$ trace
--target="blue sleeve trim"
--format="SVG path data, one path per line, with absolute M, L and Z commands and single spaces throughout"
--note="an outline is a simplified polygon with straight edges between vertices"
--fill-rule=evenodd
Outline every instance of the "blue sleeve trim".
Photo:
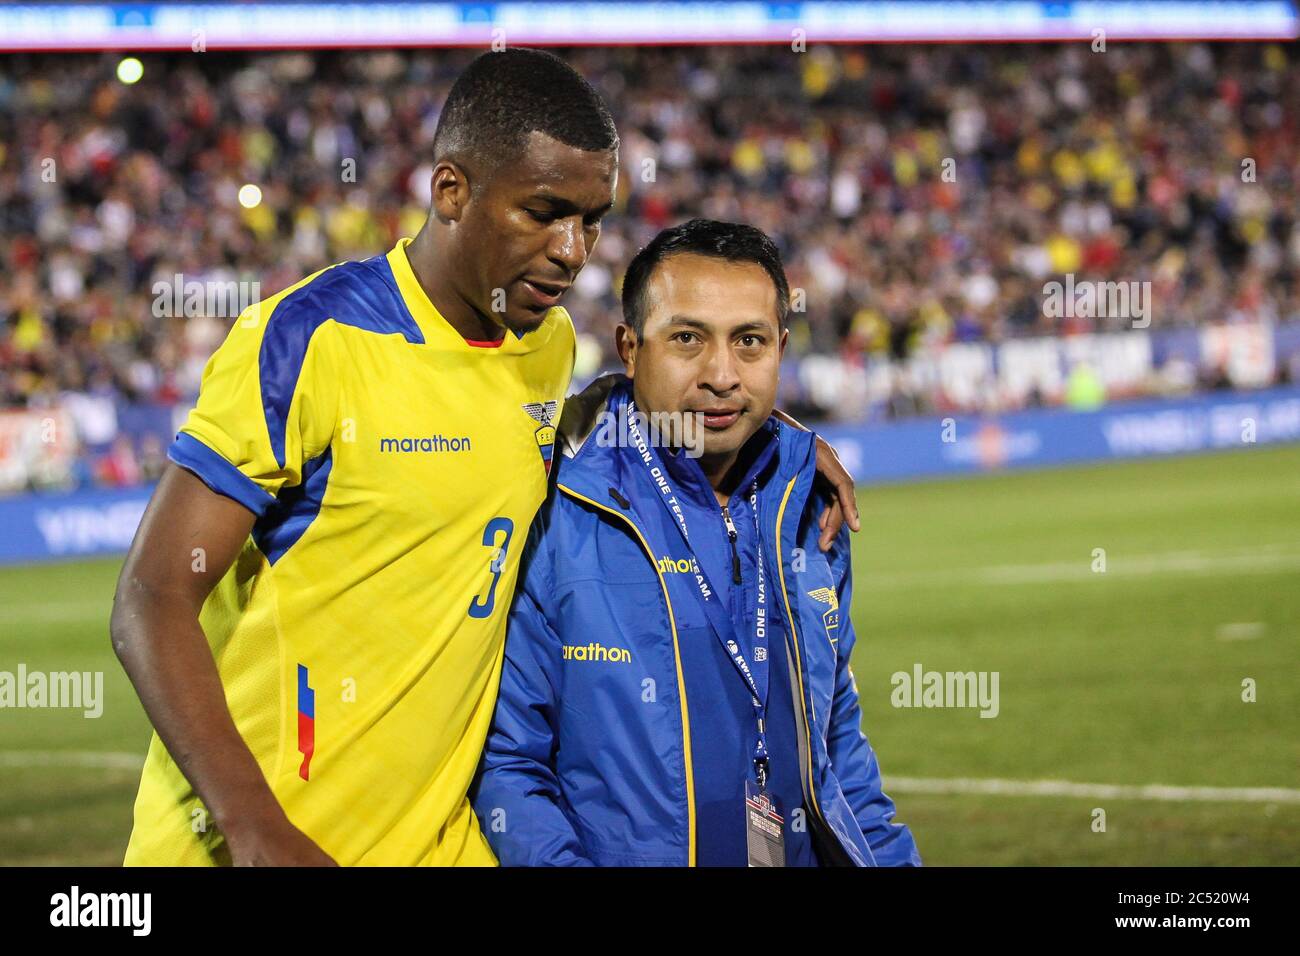
M 276 498 L 245 475 L 222 456 L 194 437 L 181 432 L 168 450 L 168 457 L 179 466 L 192 473 L 206 484 L 210 489 L 231 499 L 242 505 L 259 518 L 276 502 Z

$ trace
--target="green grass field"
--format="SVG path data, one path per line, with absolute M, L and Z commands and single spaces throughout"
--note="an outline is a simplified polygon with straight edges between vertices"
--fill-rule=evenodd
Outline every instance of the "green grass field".
M 881 761 L 886 785 L 930 865 L 1069 864 L 1300 864 L 1300 445 L 1214 455 L 863 489 L 864 528 L 856 540 L 855 669 L 869 735 Z M 66 711 L 0 710 L 0 864 L 117 864 L 126 843 L 137 773 L 149 736 L 149 726 L 108 646 L 107 623 L 117 560 L 0 570 L 0 670 L 103 670 L 106 702 L 102 718 L 90 720 Z M 1000 714 L 983 720 L 974 709 L 895 709 L 891 675 L 919 664 L 927 671 L 997 671 Z M 1064 788 L 1056 795 L 1024 795 L 1033 781 L 1181 788 L 1279 788 L 1274 796 L 1161 791 L 1174 799 Z M 1004 793 L 971 792 L 970 779 L 1007 781 Z M 1257 701 L 1242 702 L 1242 681 L 1255 680 Z M 1093 571 L 1095 549 L 1105 549 L 1105 572 Z M 1105 832 L 1094 832 L 1094 810 L 1105 811 Z

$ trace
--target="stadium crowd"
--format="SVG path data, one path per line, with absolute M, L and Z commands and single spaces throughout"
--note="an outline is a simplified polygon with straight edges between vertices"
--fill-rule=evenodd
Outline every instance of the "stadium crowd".
M 622 135 L 620 201 L 566 304 L 581 332 L 580 376 L 611 364 L 621 269 L 660 228 L 696 215 L 754 223 L 778 239 L 797 298 L 791 320 L 791 355 L 834 355 L 856 364 L 902 358 L 948 343 L 1129 327 L 1129 318 L 1052 317 L 1044 307 L 1044 283 L 1070 273 L 1079 279 L 1151 282 L 1151 328 L 1300 319 L 1300 70 L 1295 47 L 1257 44 L 1113 44 L 1102 54 L 1082 45 L 1015 46 L 837 47 L 599 48 L 559 51 L 607 95 Z M 116 56 L 10 56 L 0 66 L 0 408 L 39 408 L 72 393 L 151 403 L 186 402 L 234 316 L 172 314 L 172 281 L 252 284 L 267 296 L 331 262 L 372 255 L 418 230 L 426 214 L 431 143 L 442 102 L 454 78 L 477 51 L 147 54 L 139 83 L 119 82 Z M 261 202 L 247 209 L 238 198 L 245 183 L 259 187 Z

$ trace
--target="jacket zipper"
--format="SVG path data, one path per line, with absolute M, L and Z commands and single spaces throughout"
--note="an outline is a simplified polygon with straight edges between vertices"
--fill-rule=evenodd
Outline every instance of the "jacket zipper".
M 724 505 L 721 511 L 731 548 L 732 566 L 732 582 L 737 585 L 742 583 L 741 572 L 741 563 L 738 555 L 737 544 L 738 534 L 730 514 L 728 506 Z

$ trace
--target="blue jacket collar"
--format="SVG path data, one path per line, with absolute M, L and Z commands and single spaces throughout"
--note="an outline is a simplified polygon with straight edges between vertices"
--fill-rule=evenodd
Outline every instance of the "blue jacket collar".
M 698 458 L 670 449 L 661 449 L 658 453 L 674 484 L 695 504 L 706 509 L 717 509 L 717 499 Z M 749 457 L 749 464 L 732 494 L 747 494 L 752 484 L 761 478 L 760 485 L 765 483 L 769 476 L 770 466 L 774 463 L 780 438 L 781 423 L 770 417 L 750 440 L 743 453 Z
M 638 456 L 627 440 L 627 408 L 631 395 L 631 383 L 624 379 L 614 386 L 595 421 L 584 423 L 585 435 L 561 436 L 560 445 L 565 450 L 559 465 L 557 480 L 560 485 L 602 504 L 627 502 L 637 486 L 631 479 L 630 469 L 643 467 Z M 762 427 L 771 434 L 771 451 L 764 450 L 754 463 L 766 476 L 765 486 L 784 485 L 805 471 L 810 479 L 815 472 L 815 437 L 813 433 L 792 428 L 774 418 L 769 418 Z M 697 463 L 690 462 L 704 488 L 708 486 Z

